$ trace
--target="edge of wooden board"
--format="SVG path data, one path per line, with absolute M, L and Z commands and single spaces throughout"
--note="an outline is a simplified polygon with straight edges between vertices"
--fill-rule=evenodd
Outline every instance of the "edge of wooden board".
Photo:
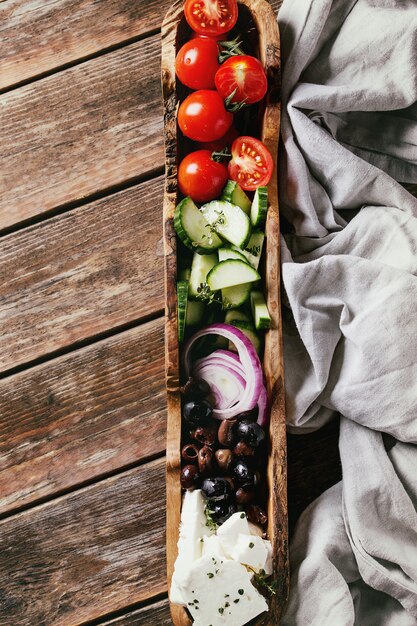
M 177 200 L 177 133 L 176 116 L 179 103 L 176 91 L 175 62 L 178 26 L 183 16 L 183 0 L 176 0 L 166 15 L 162 28 L 162 76 L 166 161 L 166 171 L 163 210 L 165 265 L 166 324 L 165 331 L 166 376 L 168 412 L 167 435 L 167 575 L 169 588 L 177 554 L 181 504 L 180 470 L 181 406 L 179 387 L 179 352 L 177 335 L 176 278 L 176 237 L 173 225 L 173 215 Z M 268 307 L 272 318 L 272 326 L 265 336 L 264 370 L 271 407 L 267 476 L 269 492 L 268 509 L 268 535 L 273 545 L 273 558 L 276 593 L 270 601 L 270 611 L 259 618 L 257 624 L 277 626 L 287 599 L 289 586 L 287 508 L 287 460 L 281 314 L 280 281 L 280 235 L 277 176 L 273 176 L 268 186 L 269 208 L 266 226 L 266 262 L 265 283 Z M 277 166 L 280 120 L 280 43 L 277 21 L 271 6 L 266 0 L 237 0 L 248 8 L 259 31 L 259 53 L 267 75 L 269 88 L 262 123 L 262 140 L 269 149 Z M 190 626 L 192 622 L 183 607 L 171 603 L 171 614 L 175 626 Z

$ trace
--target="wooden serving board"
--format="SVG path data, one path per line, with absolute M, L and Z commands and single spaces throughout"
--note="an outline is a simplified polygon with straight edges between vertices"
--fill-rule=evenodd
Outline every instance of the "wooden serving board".
M 173 214 L 178 200 L 177 169 L 181 147 L 178 143 L 176 118 L 182 86 L 176 84 L 175 67 L 175 55 L 190 32 L 183 15 L 183 0 L 177 0 L 168 11 L 162 26 L 162 86 L 163 90 L 166 170 L 163 211 L 164 229 L 166 320 L 165 342 L 168 415 L 167 422 L 167 574 L 169 588 L 177 554 L 181 503 L 180 471 L 181 467 L 181 402 L 179 388 L 179 348 L 178 343 L 176 285 L 177 275 L 176 236 L 173 224 Z M 278 625 L 288 592 L 288 558 L 286 440 L 280 290 L 280 237 L 277 178 L 275 174 L 268 186 L 269 208 L 266 226 L 266 250 L 261 271 L 267 295 L 267 302 L 272 321 L 272 328 L 266 333 L 263 365 L 271 408 L 267 477 L 269 490 L 268 511 L 268 537 L 272 542 L 276 592 L 270 603 L 270 611 L 256 620 L 256 624 Z M 260 108 L 260 121 L 261 138 L 273 156 L 276 169 L 280 126 L 280 50 L 279 33 L 275 14 L 267 0 L 238 0 L 239 14 L 238 26 L 245 44 L 245 33 L 254 42 L 258 58 L 262 61 L 267 75 L 269 87 L 265 105 Z M 189 626 L 192 622 L 184 607 L 171 604 L 171 614 L 175 626 Z

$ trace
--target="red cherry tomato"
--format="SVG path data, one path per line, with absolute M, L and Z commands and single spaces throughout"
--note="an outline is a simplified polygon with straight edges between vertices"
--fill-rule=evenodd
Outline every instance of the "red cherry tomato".
M 191 28 L 197 33 L 212 36 L 223 35 L 232 29 L 236 23 L 238 15 L 237 0 L 185 0 L 184 10 L 186 20 Z
M 199 145 L 200 148 L 209 150 L 212 152 L 219 152 L 227 147 L 230 148 L 234 141 L 239 135 L 235 127 L 232 125 L 225 135 L 219 139 L 215 141 L 209 142 L 200 142 Z
M 241 187 L 245 190 L 254 190 L 258 187 L 267 185 L 271 178 L 274 167 L 272 156 L 266 147 L 262 142 L 255 138 L 247 136 L 242 136 L 235 140 L 232 146 L 232 159 L 229 163 L 228 168 L 230 178 L 238 182 Z
M 208 150 L 200 150 L 191 153 L 184 158 L 180 164 L 178 174 L 179 187 L 181 191 L 185 196 L 190 196 L 195 202 L 207 202 L 219 196 L 228 179 L 228 173 L 227 166 L 211 159 L 211 152 Z
M 229 129 L 233 121 L 233 115 L 226 110 L 223 100 L 216 90 L 199 90 L 189 95 L 182 103 L 179 109 L 178 116 L 178 123 L 180 128 L 184 135 L 197 142 L 210 141 L 214 141 L 221 138 Z
M 244 102 L 250 104 L 260 101 L 265 96 L 267 89 L 267 79 L 262 65 L 260 61 L 254 57 L 245 55 L 237 55 L 228 59 L 221 65 L 216 74 L 215 79 L 216 88 L 222 96 L 225 99 L 235 92 L 231 102 L 236 103 Z
M 182 46 L 176 58 L 176 73 L 181 82 L 188 87 L 195 90 L 202 89 L 215 89 L 215 84 L 214 79 L 216 72 L 219 68 L 218 55 L 218 44 L 212 39 L 206 38 L 199 38 L 189 41 Z

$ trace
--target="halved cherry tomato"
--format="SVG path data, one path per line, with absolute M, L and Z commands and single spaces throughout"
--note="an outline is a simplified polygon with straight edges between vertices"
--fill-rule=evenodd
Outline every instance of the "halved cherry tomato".
M 258 187 L 267 185 L 272 175 L 274 167 L 272 156 L 266 147 L 262 142 L 255 138 L 247 136 L 242 136 L 235 140 L 232 146 L 232 159 L 228 165 L 229 176 L 233 180 L 237 181 L 244 190 L 254 190 Z
M 186 20 L 191 28 L 197 33 L 212 36 L 223 35 L 232 29 L 236 23 L 238 15 L 237 0 L 185 0 L 184 10 Z
M 215 89 L 215 84 L 214 79 L 216 72 L 219 68 L 218 55 L 218 46 L 215 40 L 205 37 L 201 37 L 187 42 L 181 48 L 176 58 L 175 68 L 177 76 L 183 84 L 192 89 Z
M 208 150 L 200 150 L 191 153 L 184 158 L 180 164 L 178 174 L 178 181 L 180 190 L 186 196 L 190 196 L 195 202 L 207 202 L 219 196 L 228 179 L 228 173 L 227 166 L 211 159 L 211 152 Z
M 250 104 L 260 101 L 265 96 L 267 89 L 267 79 L 261 62 L 253 56 L 243 55 L 237 55 L 228 59 L 221 65 L 216 74 L 215 79 L 216 88 L 222 96 L 225 99 L 235 92 L 231 100 L 232 103 L 238 103 L 243 102 Z
M 239 135 L 233 124 L 225 135 L 219 139 L 215 141 L 207 142 L 200 142 L 199 145 L 200 148 L 209 150 L 212 152 L 219 152 L 227 147 L 230 148 L 234 141 Z
M 189 95 L 182 103 L 179 109 L 178 116 L 178 123 L 180 128 L 184 135 L 195 141 L 201 142 L 208 141 L 214 141 L 221 138 L 229 129 L 233 121 L 233 115 L 226 110 L 223 100 L 216 90 L 199 90 Z

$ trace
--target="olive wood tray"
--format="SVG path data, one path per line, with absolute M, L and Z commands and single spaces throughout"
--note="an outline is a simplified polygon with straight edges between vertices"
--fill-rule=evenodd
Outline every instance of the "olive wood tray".
M 170 584 L 177 553 L 182 493 L 180 483 L 181 457 L 181 403 L 179 387 L 179 351 L 177 327 L 177 305 L 176 290 L 177 272 L 176 239 L 173 223 L 173 215 L 178 199 L 177 168 L 182 148 L 177 126 L 177 112 L 180 99 L 187 93 L 182 85 L 176 83 L 175 68 L 175 55 L 191 33 L 183 14 L 183 0 L 177 0 L 168 11 L 162 26 L 162 87 L 163 91 L 166 168 L 163 210 L 164 234 L 166 323 L 165 335 L 166 376 L 168 413 L 167 420 L 167 467 L 166 476 L 167 498 L 166 539 L 168 588 Z M 263 367 L 271 407 L 267 475 L 269 497 L 267 534 L 273 546 L 274 583 L 276 592 L 271 598 L 269 611 L 256 619 L 253 623 L 277 626 L 288 595 L 288 558 L 286 440 L 280 290 L 280 237 L 277 178 L 276 170 L 268 186 L 269 207 L 266 225 L 266 241 L 261 268 L 272 325 L 266 334 Z M 279 138 L 280 118 L 280 43 L 276 16 L 267 0 L 238 0 L 239 16 L 237 27 L 245 42 L 252 40 L 251 54 L 255 54 L 263 63 L 268 80 L 268 92 L 264 102 L 259 107 L 259 128 L 256 132 L 271 152 L 276 169 Z M 171 613 L 174 626 L 191 626 L 192 620 L 184 607 L 171 604 Z

